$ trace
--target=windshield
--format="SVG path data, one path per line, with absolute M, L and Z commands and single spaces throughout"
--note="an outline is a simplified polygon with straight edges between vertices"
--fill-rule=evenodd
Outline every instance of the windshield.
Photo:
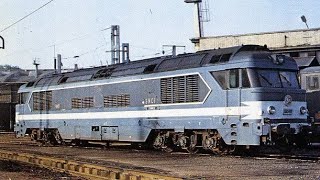
M 256 81 L 254 84 L 255 87 L 265 87 L 284 88 L 299 88 L 299 85 L 296 72 L 294 71 L 281 70 L 265 69 L 250 69 L 252 75 L 254 75 L 250 77 Z

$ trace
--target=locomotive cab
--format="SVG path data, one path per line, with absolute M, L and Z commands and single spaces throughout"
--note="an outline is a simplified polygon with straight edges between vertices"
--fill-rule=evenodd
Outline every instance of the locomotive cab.
M 260 143 L 265 144 L 276 144 L 287 145 L 294 144 L 301 145 L 305 143 L 306 132 L 305 131 L 309 125 L 307 118 L 308 112 L 305 100 L 305 90 L 301 90 L 297 75 L 298 70 L 294 60 L 292 58 L 282 55 L 274 55 L 270 53 L 258 53 L 252 55 L 252 64 L 248 63 L 246 68 L 228 70 L 229 86 L 225 87 L 227 95 L 227 106 L 231 107 L 239 104 L 243 115 L 248 114 L 239 118 L 241 122 L 251 119 L 257 118 L 255 123 L 253 123 L 254 131 L 260 135 Z M 216 80 L 223 84 L 220 77 L 216 77 Z M 233 101 L 233 104 L 228 101 Z

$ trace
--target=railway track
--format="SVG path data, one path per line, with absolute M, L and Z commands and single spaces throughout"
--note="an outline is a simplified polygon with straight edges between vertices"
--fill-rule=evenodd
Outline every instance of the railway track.
M 43 167 L 48 165 L 55 170 L 67 172 L 76 176 L 85 176 L 80 173 L 89 173 L 88 179 L 97 179 L 96 174 L 103 174 L 108 175 L 107 179 L 119 178 L 126 179 L 166 179 L 179 177 L 177 179 L 211 179 L 215 178 L 226 179 L 239 179 L 237 178 L 253 179 L 262 178 L 255 175 L 263 175 L 264 179 L 277 178 L 300 178 L 315 179 L 320 177 L 320 162 L 317 154 L 285 154 L 267 154 L 248 157 L 244 156 L 215 156 L 211 154 L 197 154 L 193 155 L 183 152 L 164 153 L 159 151 L 141 150 L 131 149 L 127 146 L 112 146 L 106 149 L 101 146 L 89 147 L 76 147 L 56 146 L 52 147 L 48 146 L 44 146 L 40 147 L 34 143 L 28 144 L 28 140 L 24 140 L 20 142 L 15 140 L 10 140 L 7 142 L 1 142 L 0 147 L 0 151 L 4 151 L 23 156 L 23 159 L 34 162 Z M 39 157 L 44 160 L 30 160 L 24 156 Z M 101 169 L 101 167 L 114 169 L 114 174 L 110 171 Z M 257 163 L 264 166 L 263 172 L 257 167 Z M 59 170 L 56 166 L 63 167 Z M 142 177 L 147 174 L 149 177 Z M 305 169 L 305 167 L 310 167 L 310 169 Z M 292 172 L 289 174 L 284 174 L 288 172 Z M 54 162 L 60 162 L 60 166 L 59 164 Z M 87 169 L 85 165 L 89 165 Z M 312 151 L 317 151 L 317 148 Z M 127 173 L 132 171 L 133 173 Z M 139 175 L 134 173 L 140 173 Z
M 295 149 L 290 155 L 290 152 L 284 153 L 279 153 L 276 151 L 272 152 L 268 151 L 265 152 L 252 155 L 249 155 L 250 157 L 259 158 L 276 158 L 281 159 L 283 158 L 288 159 L 307 160 L 316 161 L 320 160 L 320 146 L 316 145 L 308 149 L 301 149 L 299 150 Z M 46 144 L 46 145 L 32 141 L 28 137 L 16 139 L 12 133 L 10 133 L 6 136 L 10 135 L 7 141 L 0 141 L 0 144 L 24 145 L 27 146 L 35 146 L 56 147 L 67 147 L 63 145 L 58 146 Z M 69 147 L 81 149 L 105 149 L 107 147 L 103 145 L 99 144 L 89 144 L 86 146 L 69 146 Z M 115 149 L 119 150 L 124 149 L 132 149 L 132 145 L 121 143 L 123 144 L 116 143 L 107 149 Z M 189 153 L 179 152 L 173 152 L 173 154 L 187 154 Z M 212 155 L 207 153 L 203 154 L 199 153 L 201 154 L 194 154 L 197 155 Z M 242 155 L 239 156 L 235 155 L 238 157 L 248 157 L 248 155 Z M 141 149 L 134 149 L 132 150 L 138 151 Z M 312 152 L 314 153 L 309 154 L 305 152 Z
M 163 175 L 152 173 L 140 171 L 128 170 L 120 168 L 110 167 L 106 167 L 98 165 L 90 164 L 81 162 L 65 160 L 64 159 L 42 156 L 25 153 L 15 153 L 13 152 L 0 150 L 0 158 L 7 160 L 15 161 L 25 163 L 55 170 L 55 171 L 66 172 L 76 176 L 84 177 L 90 179 L 108 179 L 131 180 L 158 180 L 162 179 L 173 180 L 182 180 L 182 178 L 174 177 L 167 175 Z
M 318 161 L 320 160 L 320 156 L 319 155 L 309 154 L 311 155 L 306 154 L 300 155 L 293 155 L 277 154 L 263 154 L 253 157 L 257 159 L 262 158 L 268 158 L 285 159 L 292 159 L 297 160 L 314 161 Z
M 162 179 L 175 180 L 179 180 L 183 178 L 174 177 L 169 175 L 160 174 L 153 172 L 132 170 L 124 168 L 114 167 L 108 167 L 91 163 L 80 161 L 78 161 L 50 156 L 32 151 L 24 150 L 20 151 L 14 150 L 10 151 L 6 150 L 0 150 L 0 159 L 12 161 L 29 164 L 54 170 L 54 171 L 65 172 L 73 175 L 82 177 L 90 179 L 108 179 L 131 180 L 158 180 Z M 40 144 L 32 141 L 28 138 L 24 138 L 18 139 L 14 138 L 14 134 L 10 133 L 0 133 L 0 147 L 10 147 L 10 145 L 14 146 L 27 147 L 39 147 Z M 60 147 L 54 146 L 45 146 L 54 149 Z M 93 149 L 99 147 L 90 147 Z M 86 147 L 80 147 L 83 149 Z

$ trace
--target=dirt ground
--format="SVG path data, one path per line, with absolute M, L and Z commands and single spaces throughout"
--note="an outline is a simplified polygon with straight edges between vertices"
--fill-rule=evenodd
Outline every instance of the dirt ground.
M 215 156 L 211 154 L 200 154 L 192 155 L 181 152 L 167 153 L 159 151 L 145 150 L 138 150 L 126 148 L 121 148 L 113 147 L 104 149 L 102 148 L 89 148 L 67 147 L 43 147 L 26 145 L 17 143 L 14 144 L 0 143 L 0 149 L 13 151 L 30 153 L 60 158 L 68 160 L 73 160 L 101 165 L 108 167 L 115 167 L 127 169 L 141 170 L 151 172 L 174 175 L 188 179 L 250 179 L 254 180 L 259 179 L 311 179 L 320 180 L 320 161 L 316 160 L 287 159 L 283 158 L 242 157 L 238 156 Z
M 24 164 L 20 164 L 10 161 L 2 161 L 1 159 L 0 164 L 0 179 L 3 180 L 54 180 L 58 180 L 62 179 L 67 180 L 83 180 L 83 178 L 73 177 L 71 175 L 64 173 L 54 172 L 44 168 L 41 168 Z

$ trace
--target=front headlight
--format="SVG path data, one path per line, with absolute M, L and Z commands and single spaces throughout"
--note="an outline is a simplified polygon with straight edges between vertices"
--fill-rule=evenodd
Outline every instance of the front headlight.
M 300 113 L 303 114 L 307 114 L 308 112 L 307 108 L 303 106 L 301 107 L 300 108 Z
M 267 110 L 269 114 L 275 114 L 276 112 L 276 110 L 274 106 L 269 106 Z

